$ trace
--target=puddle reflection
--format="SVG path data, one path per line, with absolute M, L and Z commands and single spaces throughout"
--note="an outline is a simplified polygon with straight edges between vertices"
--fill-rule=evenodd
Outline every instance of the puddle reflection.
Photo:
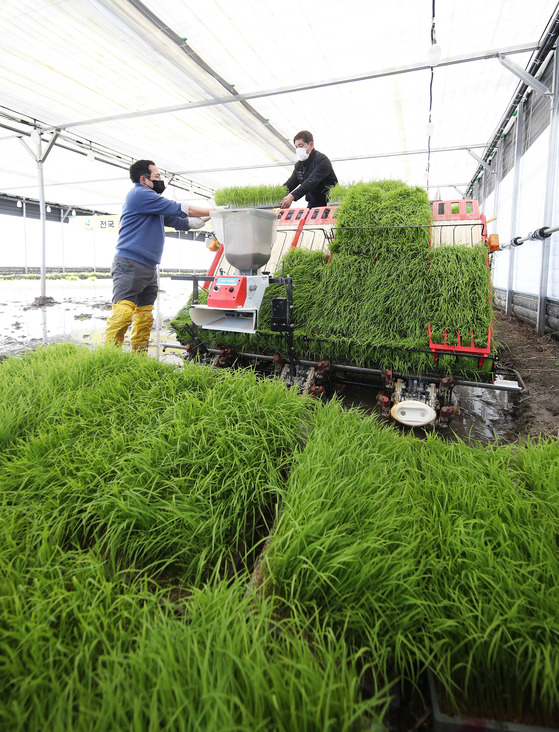
M 458 386 L 453 389 L 453 403 L 459 410 L 447 428 L 429 426 L 424 428 L 418 427 L 407 427 L 391 420 L 390 424 L 400 431 L 406 433 L 411 432 L 421 439 L 428 432 L 435 431 L 443 438 L 450 441 L 478 442 L 485 444 L 510 438 L 513 428 L 513 403 L 514 397 L 503 391 Z M 341 394 L 342 401 L 348 406 L 355 405 L 370 413 L 380 414 L 376 403 L 377 391 L 370 388 L 353 386 L 345 388 Z
M 90 280 L 59 280 L 47 281 L 47 296 L 53 300 L 52 304 L 38 307 L 33 304 L 40 295 L 40 282 L 36 280 L 26 281 L 0 281 L 0 352 L 7 354 L 19 353 L 38 345 L 62 341 L 97 344 L 101 343 L 111 305 L 112 283 L 110 279 Z M 187 302 L 191 291 L 191 283 L 162 278 L 160 282 L 160 293 L 154 310 L 156 331 L 157 335 Z

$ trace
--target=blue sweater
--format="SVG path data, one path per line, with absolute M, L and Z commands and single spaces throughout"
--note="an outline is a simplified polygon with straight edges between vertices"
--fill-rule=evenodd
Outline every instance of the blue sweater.
M 119 235 L 116 251 L 116 256 L 129 258 L 151 267 L 155 269 L 161 260 L 165 239 L 164 226 L 174 227 L 176 229 L 185 231 L 189 230 L 189 218 L 182 212 L 180 203 L 165 198 L 139 183 L 135 183 L 133 187 L 126 196 L 121 215 Z

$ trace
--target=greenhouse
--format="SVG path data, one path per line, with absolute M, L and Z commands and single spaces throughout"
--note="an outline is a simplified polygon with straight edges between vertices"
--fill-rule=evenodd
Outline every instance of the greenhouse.
M 559 4 L 551 0 L 391 0 L 288 0 L 279 6 L 267 0 L 6 0 L 1 4 L 3 81 L 0 108 L 0 394 L 0 730 L 90 730 L 472 732 L 482 727 L 503 732 L 559 732 Z

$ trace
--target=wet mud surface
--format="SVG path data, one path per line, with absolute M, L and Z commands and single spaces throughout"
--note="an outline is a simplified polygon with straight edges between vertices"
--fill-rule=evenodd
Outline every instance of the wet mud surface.
M 497 310 L 495 321 L 495 337 L 501 345 L 500 364 L 518 371 L 527 389 L 527 393 L 519 394 L 455 386 L 454 395 L 460 410 L 444 433 L 455 438 L 483 442 L 513 442 L 543 434 L 559 435 L 559 341 L 549 336 L 538 336 L 534 326 Z M 71 341 L 93 346 L 100 344 L 111 307 L 112 284 L 110 279 L 91 279 L 84 282 L 57 280 L 48 282 L 46 296 L 40 296 L 40 283 L 36 281 L 0 281 L 0 358 L 18 354 L 46 343 Z M 190 284 L 166 278 L 161 280 L 159 297 L 154 310 L 155 320 L 150 343 L 150 355 L 167 362 L 182 364 L 181 351 L 166 346 L 179 345 L 168 323 L 188 301 Z M 373 410 L 377 392 L 350 387 L 342 395 L 345 402 L 357 404 Z
M 500 361 L 503 365 L 513 368 L 520 373 L 528 390 L 526 394 L 515 396 L 512 406 L 513 428 L 513 435 L 509 434 L 509 438 L 515 435 L 524 438 L 545 434 L 559 435 L 559 340 L 548 335 L 538 336 L 534 326 L 523 321 L 514 316 L 509 316 L 502 312 L 496 313 L 495 336 L 502 345 Z
M 91 278 L 85 281 L 61 280 L 47 281 L 46 295 L 40 296 L 40 283 L 36 281 L 0 281 L 0 358 L 20 354 L 31 348 L 46 344 L 60 342 L 73 342 L 93 346 L 101 344 L 108 317 L 111 311 L 112 285 L 110 278 Z M 186 303 L 190 295 L 189 285 L 183 281 L 163 279 L 160 284 L 160 294 L 154 310 L 155 319 L 151 339 L 150 353 L 162 360 L 172 360 L 172 356 L 163 352 L 162 344 L 168 341 L 176 343 L 173 332 L 169 330 L 169 322 Z

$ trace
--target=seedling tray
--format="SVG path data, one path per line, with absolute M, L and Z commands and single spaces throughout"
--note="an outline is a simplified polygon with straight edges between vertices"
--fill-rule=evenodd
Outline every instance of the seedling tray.
M 432 709 L 433 726 L 434 732 L 477 732 L 481 729 L 497 732 L 559 732 L 556 728 L 538 726 L 495 720 L 472 717 L 468 717 L 450 716 L 441 711 L 439 704 L 435 680 L 432 674 L 429 671 L 428 678 Z

